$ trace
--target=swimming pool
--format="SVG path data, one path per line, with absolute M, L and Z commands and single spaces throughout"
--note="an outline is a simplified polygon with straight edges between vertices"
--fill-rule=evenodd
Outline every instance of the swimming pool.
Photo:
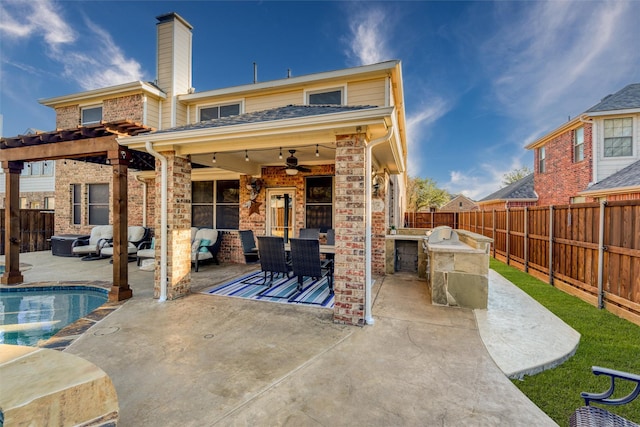
M 0 288 L 0 343 L 36 346 L 40 340 L 46 340 L 54 335 L 63 328 L 81 318 L 102 305 L 107 299 L 107 290 L 84 286 L 53 286 L 49 287 L 13 288 Z

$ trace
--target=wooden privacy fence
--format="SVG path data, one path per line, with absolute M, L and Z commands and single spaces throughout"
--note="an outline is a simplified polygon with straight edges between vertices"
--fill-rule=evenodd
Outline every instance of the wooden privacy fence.
M 457 227 L 493 238 L 493 257 L 518 268 L 592 304 L 610 311 L 640 325 L 640 200 L 630 200 L 542 207 L 515 208 L 504 210 L 463 212 L 458 214 Z
M 50 239 L 54 232 L 54 215 L 53 211 L 44 211 L 37 209 L 20 209 L 20 253 L 48 250 L 50 249 Z M 5 211 L 3 208 L 0 212 L 0 255 L 5 255 Z

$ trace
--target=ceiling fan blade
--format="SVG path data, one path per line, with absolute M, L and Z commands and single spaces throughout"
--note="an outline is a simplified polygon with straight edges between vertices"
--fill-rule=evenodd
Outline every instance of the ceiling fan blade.
M 297 169 L 302 172 L 311 172 L 311 169 L 308 168 L 303 166 L 297 166 Z

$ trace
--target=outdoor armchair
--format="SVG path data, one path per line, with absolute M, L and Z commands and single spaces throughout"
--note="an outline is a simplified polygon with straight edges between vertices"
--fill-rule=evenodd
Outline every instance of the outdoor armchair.
M 113 239 L 113 229 L 112 225 L 100 225 L 94 227 L 91 231 L 89 238 L 76 239 L 72 244 L 72 254 L 78 256 L 82 256 L 83 260 L 98 259 L 102 248 L 110 243 Z
M 130 261 L 133 261 L 133 257 L 137 254 L 138 250 L 142 248 L 143 244 L 150 241 L 150 236 L 151 234 L 150 229 L 142 226 L 128 226 L 127 232 L 127 254 L 130 258 Z M 111 241 L 102 248 L 100 252 L 100 257 L 112 257 L 114 252 L 113 242 Z
M 191 253 L 191 261 L 195 267 L 195 272 L 198 272 L 200 264 L 206 261 L 212 261 L 219 265 L 219 262 L 217 256 L 221 246 L 223 232 L 209 228 L 201 228 L 196 231 L 192 242 Z
M 314 239 L 318 240 L 319 239 L 320 229 L 318 228 L 303 228 L 299 230 L 299 238 L 310 239 Z
M 292 238 L 290 240 L 291 256 L 293 273 L 298 279 L 298 290 L 300 293 L 303 289 L 304 277 L 312 277 L 316 279 L 326 276 L 328 281 L 328 285 L 331 293 L 333 293 L 333 260 L 327 259 L 321 261 L 320 252 L 319 241 L 311 239 L 298 239 Z
M 632 401 L 640 395 L 640 375 L 620 371 L 596 366 L 592 366 L 592 372 L 596 375 L 607 375 L 610 379 L 610 388 L 604 392 L 600 393 L 581 392 L 581 396 L 585 401 L 585 406 L 579 408 L 570 416 L 570 426 L 621 426 L 630 427 L 639 425 L 599 407 L 589 406 L 593 403 L 616 406 L 626 404 Z M 630 393 L 621 397 L 611 398 L 614 394 L 616 385 L 616 381 L 621 382 L 631 382 L 634 387 Z

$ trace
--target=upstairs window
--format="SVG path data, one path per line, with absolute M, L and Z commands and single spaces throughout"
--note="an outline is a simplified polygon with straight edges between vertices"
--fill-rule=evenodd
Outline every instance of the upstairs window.
M 81 124 L 84 125 L 100 123 L 102 120 L 102 106 L 95 107 L 89 107 L 81 109 Z
M 620 157 L 633 156 L 632 143 L 633 127 L 632 118 L 628 118 L 624 118 L 608 119 L 604 120 L 604 157 Z
M 584 127 L 580 127 L 574 131 L 574 142 L 573 146 L 574 150 L 573 149 L 574 155 L 574 162 L 579 162 L 584 160 Z
M 539 173 L 543 173 L 546 171 L 545 167 L 546 153 L 545 147 L 540 147 L 538 150 L 538 171 Z
M 343 90 L 338 88 L 339 89 L 333 89 L 313 92 L 309 92 L 307 96 L 307 101 L 308 105 L 343 105 Z
M 206 107 L 200 108 L 199 112 L 200 114 L 200 121 L 204 121 L 216 119 L 240 114 L 240 103 L 232 103 L 234 104 L 216 105 L 218 106 Z

